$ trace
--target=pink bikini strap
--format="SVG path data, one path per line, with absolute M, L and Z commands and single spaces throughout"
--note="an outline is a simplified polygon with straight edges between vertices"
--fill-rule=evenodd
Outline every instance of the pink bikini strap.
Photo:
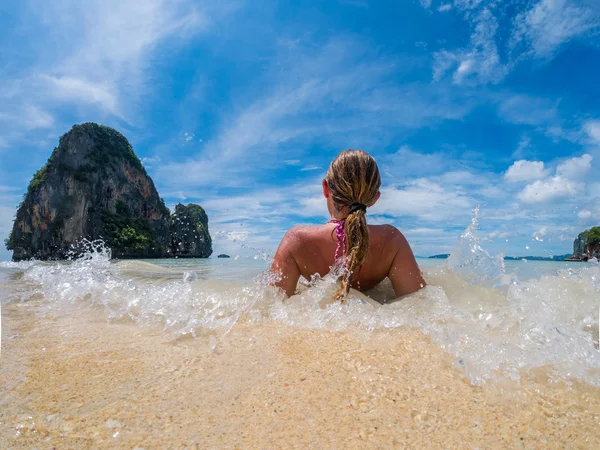
M 346 237 L 344 228 L 345 226 L 345 220 L 338 221 L 333 219 L 330 222 L 337 224 L 335 230 L 337 242 L 337 246 L 336 251 L 334 256 L 336 263 L 340 258 L 340 252 L 342 257 L 346 257 Z

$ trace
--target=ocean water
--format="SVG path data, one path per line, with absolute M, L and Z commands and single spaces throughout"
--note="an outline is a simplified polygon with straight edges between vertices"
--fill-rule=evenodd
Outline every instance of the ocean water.
M 600 386 L 599 316 L 600 312 L 600 266 L 596 263 L 527 261 L 503 261 L 501 255 L 491 256 L 481 246 L 476 234 L 477 222 L 473 223 L 458 240 L 449 260 L 418 259 L 429 286 L 420 292 L 397 300 L 388 281 L 365 294 L 352 291 L 348 304 L 343 305 L 330 300 L 337 283 L 332 277 L 309 281 L 301 280 L 298 294 L 287 300 L 269 284 L 268 259 L 261 255 L 254 258 L 157 260 L 145 261 L 110 261 L 108 250 L 99 244 L 82 259 L 66 262 L 0 262 L 0 297 L 3 305 L 36 303 L 36 314 L 68 315 L 74 306 L 100 310 L 109 322 L 134 322 L 137 326 L 160 325 L 166 334 L 204 340 L 214 348 L 235 326 L 272 323 L 286 327 L 364 333 L 388 333 L 391 339 L 401 330 L 413 329 L 425 334 L 432 343 L 445 351 L 473 385 L 506 380 L 518 383 L 522 375 L 537 368 L 546 368 L 550 380 L 577 380 L 593 386 Z
M 366 293 L 352 291 L 346 305 L 331 300 L 338 281 L 332 276 L 300 281 L 297 294 L 288 299 L 270 285 L 269 256 L 260 251 L 253 257 L 134 261 L 114 261 L 102 243 L 89 243 L 88 253 L 75 261 L 0 263 L 0 297 L 2 308 L 2 353 L 0 359 L 0 448 L 282 448 L 597 448 L 600 444 L 600 351 L 599 347 L 600 267 L 597 263 L 526 261 L 504 261 L 502 255 L 490 255 L 478 238 L 476 213 L 447 260 L 418 259 L 429 286 L 416 293 L 397 300 L 388 280 Z

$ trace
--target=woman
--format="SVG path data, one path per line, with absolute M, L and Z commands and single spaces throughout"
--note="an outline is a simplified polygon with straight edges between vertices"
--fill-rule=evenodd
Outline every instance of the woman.
M 334 297 L 343 302 L 351 287 L 361 291 L 370 289 L 389 276 L 396 295 L 401 296 L 413 293 L 426 285 L 408 242 L 399 230 L 390 225 L 366 225 L 366 210 L 377 202 L 380 196 L 379 190 L 381 183 L 379 171 L 375 160 L 366 152 L 359 150 L 346 150 L 333 160 L 322 183 L 323 191 L 331 218 L 328 224 L 317 226 L 296 226 L 286 233 L 275 255 L 271 270 L 281 276 L 274 284 L 284 290 L 288 297 L 294 294 L 300 275 L 309 280 L 313 274 L 326 275 L 336 263 L 342 265 L 341 276 L 342 282 Z

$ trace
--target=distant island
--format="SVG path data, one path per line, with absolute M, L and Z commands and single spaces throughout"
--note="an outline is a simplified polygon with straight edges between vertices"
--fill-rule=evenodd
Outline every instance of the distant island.
M 529 256 L 515 257 L 513 256 L 505 256 L 503 260 L 520 260 L 543 261 L 587 261 L 592 258 L 600 259 L 600 226 L 596 226 L 579 234 L 575 240 L 573 246 L 573 254 L 556 255 L 551 257 Z M 430 259 L 447 259 L 451 254 L 440 254 L 427 257 Z
M 505 256 L 503 260 L 521 260 L 526 259 L 524 260 L 541 261 L 565 261 L 573 255 L 571 254 L 566 254 L 564 255 L 558 255 L 550 257 L 530 256 L 515 257 L 511 256 Z M 451 254 L 440 254 L 427 257 L 430 259 L 447 259 Z
M 555 255 L 551 257 L 529 256 L 516 257 L 508 256 L 503 257 L 506 260 L 520 260 L 543 261 L 564 261 L 571 257 L 571 254 L 565 254 L 563 255 Z
M 74 125 L 71 130 L 62 136 L 47 162 L 33 177 L 18 209 L 11 233 L 5 241 L 6 248 L 13 251 L 13 260 L 18 261 L 33 258 L 41 260 L 64 259 L 78 255 L 85 251 L 81 243 L 83 239 L 93 240 L 102 239 L 111 249 L 113 258 L 206 258 L 212 254 L 212 243 L 208 228 L 208 218 L 203 208 L 195 204 L 184 205 L 178 204 L 173 215 L 158 194 L 154 184 L 127 139 L 114 129 L 93 123 Z

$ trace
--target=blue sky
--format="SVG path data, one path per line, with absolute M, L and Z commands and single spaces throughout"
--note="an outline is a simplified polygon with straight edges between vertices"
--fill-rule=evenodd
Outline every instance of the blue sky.
M 237 253 L 273 250 L 286 230 L 296 223 L 324 223 L 326 210 L 319 183 L 331 159 L 345 148 L 361 148 L 376 156 L 383 175 L 382 198 L 368 213 L 371 223 L 392 223 L 404 232 L 418 255 L 449 252 L 461 231 L 469 224 L 473 207 L 481 204 L 481 235 L 485 249 L 510 255 L 544 255 L 569 253 L 576 233 L 600 222 L 600 2 L 592 0 L 477 1 L 398 0 L 394 1 L 332 0 L 326 2 L 149 0 L 55 1 L 4 0 L 0 5 L 0 236 L 7 237 L 16 207 L 33 173 L 43 165 L 61 136 L 75 123 L 93 121 L 115 127 L 128 137 L 168 204 L 197 201 L 207 209 L 216 252 Z M 2 247 L 0 260 L 11 257 Z

